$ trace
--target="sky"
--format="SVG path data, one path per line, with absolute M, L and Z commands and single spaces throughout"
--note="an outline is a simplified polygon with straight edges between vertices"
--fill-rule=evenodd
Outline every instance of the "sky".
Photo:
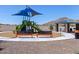
M 79 5 L 30 5 L 31 8 L 36 11 L 40 13 L 42 13 L 42 15 L 38 15 L 31 18 L 31 20 L 37 22 L 39 24 L 43 24 L 50 21 L 55 20 L 62 17 L 66 17 L 77 20 L 79 19 Z M 19 11 L 24 9 L 27 7 L 24 5 L 0 5 L 0 23 L 5 24 L 21 24 L 22 20 L 23 20 L 22 17 L 23 16 L 13 16 L 12 14 L 18 13 Z

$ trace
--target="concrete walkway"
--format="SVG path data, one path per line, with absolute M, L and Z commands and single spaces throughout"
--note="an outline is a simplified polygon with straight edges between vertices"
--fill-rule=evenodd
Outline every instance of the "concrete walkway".
M 4 37 L 0 37 L 0 40 L 7 41 L 48 41 L 61 40 L 65 40 L 70 39 L 74 39 L 75 37 L 73 34 L 69 33 L 61 32 L 62 36 L 61 37 L 53 38 L 10 38 Z

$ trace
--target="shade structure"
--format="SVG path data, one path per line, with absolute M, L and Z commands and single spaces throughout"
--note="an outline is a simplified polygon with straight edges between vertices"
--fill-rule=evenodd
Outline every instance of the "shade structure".
M 27 12 L 25 13 L 23 10 L 15 14 L 12 15 L 23 16 L 29 16 Z
M 57 21 L 56 23 L 64 24 L 67 23 L 76 23 L 71 19 L 67 20 Z
M 19 12 L 15 14 L 12 15 L 19 16 L 23 16 L 23 19 L 26 19 L 27 16 L 27 21 L 29 18 L 29 21 L 31 17 L 38 15 L 42 15 L 42 14 L 34 10 L 27 6 L 24 10 L 22 10 Z
M 26 7 L 24 10 L 24 12 L 27 12 L 29 17 L 32 17 L 38 15 L 42 15 L 42 14 L 34 10 L 29 7 Z

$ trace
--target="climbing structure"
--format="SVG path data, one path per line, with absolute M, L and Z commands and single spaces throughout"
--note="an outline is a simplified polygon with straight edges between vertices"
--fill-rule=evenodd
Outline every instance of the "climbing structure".
M 25 6 L 27 7 L 23 10 L 22 10 L 19 12 L 15 14 L 12 15 L 23 16 L 23 19 L 22 24 L 17 26 L 16 29 L 17 31 L 28 32 L 40 31 L 40 29 L 39 29 L 37 24 L 33 21 L 31 21 L 31 19 L 32 17 L 37 15 L 41 15 L 41 13 L 39 13 L 32 9 L 28 6 Z

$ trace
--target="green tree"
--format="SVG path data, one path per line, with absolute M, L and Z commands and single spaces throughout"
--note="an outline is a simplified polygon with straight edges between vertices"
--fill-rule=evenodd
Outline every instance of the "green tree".
M 52 31 L 53 29 L 53 25 L 50 25 L 49 29 Z

